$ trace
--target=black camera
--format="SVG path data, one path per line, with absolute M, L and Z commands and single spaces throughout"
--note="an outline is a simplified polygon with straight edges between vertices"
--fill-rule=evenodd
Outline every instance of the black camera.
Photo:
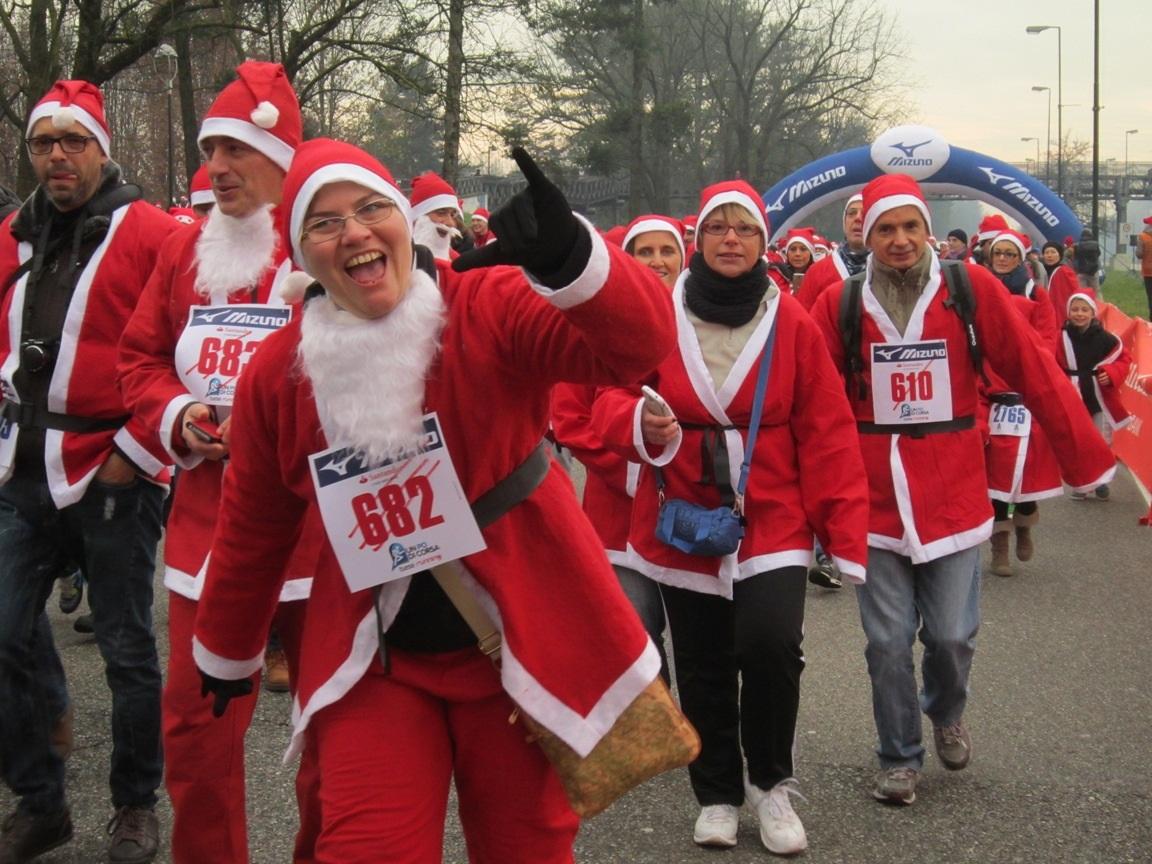
M 54 360 L 55 354 L 55 347 L 53 343 L 45 340 L 34 338 L 28 338 L 22 342 L 20 351 L 21 367 L 28 373 L 38 373 L 49 367 Z

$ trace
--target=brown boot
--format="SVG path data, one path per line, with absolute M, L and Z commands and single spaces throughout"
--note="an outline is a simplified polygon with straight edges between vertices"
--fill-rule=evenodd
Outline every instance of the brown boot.
M 1039 512 L 1038 510 L 1030 514 L 1013 513 L 1013 522 L 1015 527 L 1016 545 L 1015 553 L 1018 560 L 1025 562 L 1030 560 L 1034 553 L 1034 544 L 1030 529 L 1038 523 Z
M 1003 577 L 1013 576 L 1010 560 L 1009 548 L 1012 523 L 1006 520 L 995 522 L 991 539 L 992 551 L 992 559 L 990 570 L 992 574 Z
M 265 652 L 264 663 L 264 689 L 269 692 L 287 692 L 290 688 L 288 664 L 283 649 L 270 649 Z

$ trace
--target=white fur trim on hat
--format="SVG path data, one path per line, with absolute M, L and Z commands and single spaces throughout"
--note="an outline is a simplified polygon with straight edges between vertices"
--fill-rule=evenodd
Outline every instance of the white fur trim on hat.
M 293 260 L 301 269 L 305 269 L 300 243 L 304 220 L 312 199 L 323 186 L 342 181 L 354 182 L 385 196 L 395 203 L 411 233 L 411 209 L 408 200 L 399 189 L 366 167 L 351 163 L 330 163 L 319 168 L 309 176 L 302 185 L 293 202 L 289 223 Z
M 993 237 L 988 250 L 994 249 L 995 244 L 1001 242 L 1009 242 L 1013 244 L 1019 253 L 1022 260 L 1025 256 L 1027 251 L 1022 242 L 1014 233 L 1006 232 L 1000 232 Z M 991 252 L 988 253 L 990 258 Z
M 1081 300 L 1087 303 L 1093 310 L 1094 314 L 1098 314 L 1098 308 L 1096 300 L 1090 295 L 1082 292 L 1076 292 L 1069 296 L 1066 306 L 1066 312 L 1070 311 L 1071 303 L 1076 300 Z
M 272 103 L 266 100 L 261 102 L 250 113 L 250 118 L 255 125 L 265 130 L 273 129 L 279 120 L 280 112 L 278 108 Z
M 747 194 L 734 190 L 726 190 L 710 197 L 698 214 L 696 230 L 700 234 L 700 226 L 709 214 L 724 204 L 733 203 L 740 205 L 750 212 L 761 228 L 766 250 L 769 242 L 769 234 L 767 224 L 762 210 Z
M 661 232 L 670 234 L 675 240 L 676 244 L 679 249 L 682 261 L 685 256 L 685 249 L 682 235 L 667 221 L 656 219 L 646 219 L 635 224 L 625 235 L 621 244 L 622 248 L 627 249 L 629 243 L 640 234 L 652 232 Z
M 867 240 L 872 228 L 881 215 L 891 210 L 904 206 L 915 206 L 924 217 L 927 233 L 932 234 L 931 219 L 926 203 L 917 196 L 909 194 L 896 194 L 877 199 L 865 214 L 863 229 L 864 236 Z
M 252 147 L 270 159 L 285 171 L 290 168 L 295 149 L 271 133 L 253 124 L 240 119 L 224 117 L 209 117 L 204 120 L 197 138 L 198 145 L 206 139 L 217 136 L 234 138 Z
M 798 243 L 806 247 L 810 253 L 815 254 L 816 248 L 816 244 L 815 244 L 805 236 L 797 235 L 786 239 L 785 251 L 794 244 Z
M 31 136 L 34 125 L 41 119 L 47 117 L 51 118 L 55 129 L 66 129 L 77 121 L 86 128 L 97 140 L 105 156 L 110 156 L 110 137 L 101 124 L 85 109 L 77 105 L 62 106 L 59 100 L 39 103 L 32 111 L 27 124 L 27 134 Z
M 846 215 L 849 208 L 854 203 L 863 203 L 863 197 L 862 193 L 857 193 L 853 195 L 846 201 L 843 212 L 842 217 Z
M 450 208 L 462 215 L 457 196 L 444 193 L 433 196 L 411 207 L 411 220 L 414 221 L 419 217 L 437 210 Z
M 302 301 L 308 288 L 315 280 L 311 275 L 301 270 L 292 270 L 282 281 L 278 291 L 280 297 L 287 304 L 293 304 Z
M 192 192 L 189 197 L 190 206 L 215 205 L 214 193 L 210 190 L 197 190 Z

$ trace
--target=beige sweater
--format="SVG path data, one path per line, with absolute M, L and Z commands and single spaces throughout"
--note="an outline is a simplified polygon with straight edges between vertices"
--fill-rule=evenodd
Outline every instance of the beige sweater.
M 772 283 L 765 294 L 752 319 L 742 326 L 735 328 L 722 324 L 704 321 L 698 317 L 685 305 L 685 312 L 694 329 L 705 362 L 716 390 L 721 388 L 745 345 L 766 313 L 768 301 L 776 297 L 780 290 Z
M 903 335 L 913 310 L 929 278 L 932 252 L 926 247 L 919 261 L 906 271 L 902 272 L 883 264 L 873 256 L 871 286 L 873 293 L 898 330 Z

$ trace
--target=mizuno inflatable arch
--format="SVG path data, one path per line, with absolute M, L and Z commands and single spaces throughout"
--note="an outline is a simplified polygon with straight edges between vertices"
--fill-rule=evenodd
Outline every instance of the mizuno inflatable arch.
M 861 147 L 824 157 L 791 174 L 766 191 L 763 196 L 774 239 L 805 219 L 808 215 L 835 200 L 848 198 L 881 173 L 905 173 L 917 179 L 927 197 L 953 195 L 981 200 L 1001 210 L 1020 223 L 1031 237 L 1060 242 L 1067 236 L 1079 237 L 1083 226 L 1068 206 L 1039 180 L 993 157 L 949 145 L 937 131 L 923 126 L 899 126 L 882 133 L 870 147 Z

